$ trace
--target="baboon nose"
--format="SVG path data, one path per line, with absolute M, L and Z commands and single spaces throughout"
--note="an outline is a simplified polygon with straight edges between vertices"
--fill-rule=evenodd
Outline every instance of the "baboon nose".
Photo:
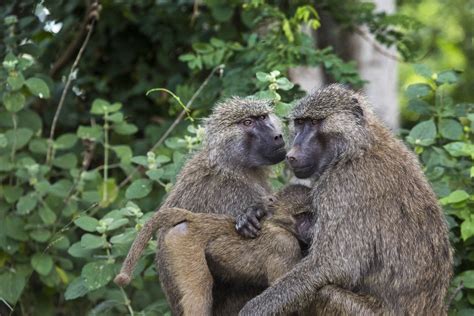
M 296 158 L 295 157 L 291 155 L 287 155 L 287 157 L 288 161 L 293 162 L 297 161 L 296 160 Z
M 284 144 L 284 142 L 282 134 L 279 134 L 274 136 L 275 145 L 279 146 L 283 146 Z

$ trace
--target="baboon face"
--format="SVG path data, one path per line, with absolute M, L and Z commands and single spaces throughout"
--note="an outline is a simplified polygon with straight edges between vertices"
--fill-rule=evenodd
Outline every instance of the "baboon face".
M 339 85 L 332 85 L 302 99 L 293 110 L 291 116 L 293 120 L 290 126 L 293 136 L 292 147 L 287 156 L 288 162 L 297 177 L 306 178 L 314 175 L 319 176 L 333 164 L 339 160 L 356 154 L 370 142 L 367 127 L 367 119 L 366 114 L 370 114 L 366 110 L 363 97 L 358 95 Z
M 284 160 L 286 154 L 284 141 L 282 135 L 282 126 L 281 122 L 273 113 L 271 105 L 268 101 L 249 98 L 232 97 L 217 104 L 209 118 L 205 120 L 206 124 L 206 141 L 210 149 L 210 159 L 212 163 L 228 166 L 248 168 L 252 168 L 275 164 Z
M 267 113 L 256 116 L 249 116 L 237 123 L 243 134 L 243 143 L 244 153 L 247 157 L 249 164 L 253 166 L 272 165 L 280 162 L 284 160 L 286 155 L 285 146 L 280 125 L 276 117 L 273 114 Z
M 337 138 L 328 134 L 324 133 L 324 129 L 325 119 L 298 118 L 294 118 L 294 131 L 295 135 L 291 149 L 288 153 L 287 158 L 290 166 L 298 178 L 307 178 L 316 173 L 320 175 L 326 170 L 329 165 L 337 156 Z

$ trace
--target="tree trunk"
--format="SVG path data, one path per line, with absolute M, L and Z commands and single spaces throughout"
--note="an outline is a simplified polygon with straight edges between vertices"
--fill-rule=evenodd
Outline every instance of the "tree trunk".
M 382 119 L 389 128 L 396 130 L 399 126 L 399 111 L 397 95 L 398 89 L 398 80 L 397 61 L 383 53 L 379 50 L 396 56 L 395 48 L 389 49 L 379 44 L 367 30 L 361 29 L 363 35 L 356 33 L 349 34 L 340 30 L 339 26 L 328 16 L 321 13 L 322 26 L 315 36 L 319 48 L 332 46 L 338 55 L 344 59 L 356 61 L 361 78 L 368 81 L 364 86 L 363 90 L 369 100 L 373 104 L 375 113 Z M 324 74 L 321 67 L 297 67 L 289 70 L 289 76 L 292 81 L 299 84 L 303 90 L 309 92 L 333 81 L 330 77 Z M 391 13 L 395 12 L 395 0 L 374 0 L 377 10 Z

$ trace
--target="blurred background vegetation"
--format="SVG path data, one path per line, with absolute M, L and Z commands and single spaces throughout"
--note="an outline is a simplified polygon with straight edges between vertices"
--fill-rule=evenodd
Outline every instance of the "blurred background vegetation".
M 155 244 L 151 242 L 131 286 L 122 291 L 111 282 L 137 232 L 170 188 L 184 160 L 203 141 L 199 118 L 207 115 L 215 101 L 230 95 L 252 95 L 273 100 L 278 114 L 284 117 L 294 101 L 310 90 L 330 82 L 340 82 L 365 91 L 378 113 L 420 157 L 425 171 L 444 207 L 456 256 L 455 275 L 447 302 L 452 315 L 474 315 L 474 195 L 473 183 L 474 77 L 473 63 L 474 0 L 336 1 L 192 0 L 81 0 L 59 1 L 7 0 L 0 3 L 0 239 L 0 315 L 114 315 L 118 314 L 161 315 L 169 313 L 152 264 Z M 286 180 L 279 165 L 272 181 L 276 189 Z

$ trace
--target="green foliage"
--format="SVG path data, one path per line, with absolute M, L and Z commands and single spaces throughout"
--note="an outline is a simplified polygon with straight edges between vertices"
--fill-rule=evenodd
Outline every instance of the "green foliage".
M 207 115 L 213 102 L 230 95 L 253 96 L 271 100 L 278 114 L 285 118 L 294 100 L 303 95 L 286 77 L 289 67 L 304 65 L 320 66 L 335 80 L 357 86 L 363 84 L 353 62 L 346 62 L 329 47 L 316 48 L 314 39 L 302 30 L 302 23 L 315 30 L 320 27 L 320 14 L 325 13 L 349 29 L 365 26 L 384 44 L 396 44 L 408 59 L 410 43 L 406 30 L 416 28 L 416 23 L 401 16 L 376 12 L 373 5 L 358 1 L 319 1 L 316 6 L 312 1 L 222 1 L 208 0 L 197 3 L 190 1 L 101 1 L 103 10 L 79 65 L 70 78 L 72 83 L 53 134 L 51 127 L 69 71 L 78 47 L 68 57 L 69 46 L 79 35 L 87 1 L 27 1 L 0 3 L 0 219 L 0 300 L 27 314 L 51 315 L 56 313 L 113 315 L 130 313 L 131 309 L 145 315 L 162 315 L 168 311 L 152 264 L 156 243 L 151 242 L 139 264 L 132 285 L 123 291 L 111 283 L 133 239 L 170 189 L 186 157 L 201 145 L 203 130 L 197 119 Z M 457 72 L 434 74 L 420 67 L 420 71 L 432 79 L 429 84 L 410 88 L 411 105 L 425 123 L 412 131 L 408 138 L 425 160 L 430 179 L 438 174 L 437 190 L 449 213 L 454 242 L 458 250 L 457 280 L 463 280 L 467 289 L 472 289 L 473 271 L 466 268 L 472 259 L 472 216 L 469 212 L 472 202 L 472 193 L 467 182 L 474 170 L 468 166 L 472 158 L 472 142 L 467 137 L 474 127 L 474 117 L 468 111 L 469 103 L 441 106 L 450 102 L 444 94 L 431 105 L 439 87 L 457 80 Z M 187 121 L 180 123 L 162 143 L 157 142 L 184 107 Z M 271 182 L 277 189 L 284 179 L 283 167 L 276 166 Z M 466 289 L 456 302 L 458 310 L 464 308 L 472 294 Z M 218 75 L 205 79 L 212 68 Z M 52 69 L 65 57 L 65 64 Z M 449 177 L 444 187 L 442 177 Z
M 472 185 L 474 176 L 474 169 L 473 165 L 474 157 L 474 120 L 474 103 L 457 103 L 449 96 L 448 91 L 452 90 L 452 85 L 458 81 L 459 73 L 453 70 L 449 70 L 434 74 L 427 66 L 417 65 L 414 70 L 425 79 L 426 83 L 409 85 L 406 91 L 409 102 L 408 109 L 419 115 L 421 121 L 413 127 L 406 137 L 406 141 L 410 144 L 419 155 L 425 171 L 435 190 L 445 211 L 450 230 L 450 239 L 455 248 L 455 277 L 453 281 L 453 291 L 462 281 L 464 289 L 457 294 L 453 302 L 452 315 L 462 315 L 471 313 L 474 302 L 474 286 L 472 281 L 474 277 L 474 270 L 472 270 L 474 249 L 474 190 Z

